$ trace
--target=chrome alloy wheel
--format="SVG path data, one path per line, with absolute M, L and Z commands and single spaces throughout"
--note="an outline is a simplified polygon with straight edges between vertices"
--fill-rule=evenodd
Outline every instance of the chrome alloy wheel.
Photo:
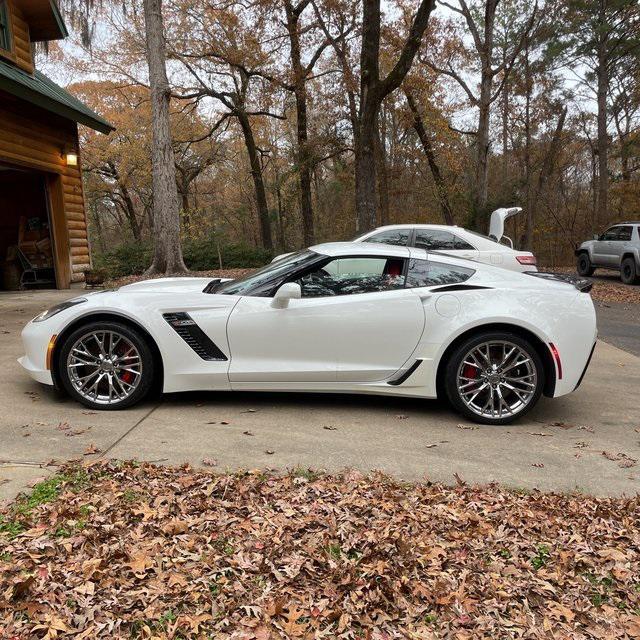
M 538 381 L 538 375 L 534 361 L 530 354 L 520 346 L 508 341 L 491 340 L 475 346 L 465 355 L 458 369 L 456 380 L 459 396 L 468 408 L 477 415 L 492 418 L 500 418 L 517 415 L 529 404 L 535 394 Z
M 116 404 L 131 396 L 137 387 L 142 377 L 142 360 L 139 350 L 128 338 L 116 331 L 106 330 L 95 330 L 81 336 L 70 349 L 66 365 L 69 379 L 75 390 L 84 398 L 98 404 Z

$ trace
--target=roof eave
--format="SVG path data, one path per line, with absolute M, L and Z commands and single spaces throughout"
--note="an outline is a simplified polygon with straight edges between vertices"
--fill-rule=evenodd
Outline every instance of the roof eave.
M 58 40 L 68 37 L 69 33 L 61 13 L 55 0 L 44 0 L 42 4 L 36 8 L 32 8 L 26 15 L 30 24 L 30 40 L 34 42 L 38 42 Z
M 116 129 L 112 125 L 105 121 L 99 120 L 61 103 L 53 101 L 40 93 L 8 78 L 0 77 L 0 88 L 17 97 L 25 100 L 30 103 L 68 119 L 84 125 L 102 133 L 107 134 Z

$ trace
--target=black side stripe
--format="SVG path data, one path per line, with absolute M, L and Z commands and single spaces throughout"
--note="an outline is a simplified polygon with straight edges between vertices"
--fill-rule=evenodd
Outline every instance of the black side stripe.
M 196 353 L 204 360 L 211 361 L 225 361 L 229 359 L 206 334 L 202 330 L 190 316 L 186 312 L 163 313 L 164 318 L 168 323 L 189 346 Z
M 401 376 L 394 380 L 388 382 L 389 385 L 396 386 L 400 385 L 403 383 L 415 372 L 422 362 L 422 360 L 416 360 L 409 369 L 406 370 Z
M 493 287 L 484 286 L 480 285 L 454 284 L 449 285 L 444 285 L 432 290 L 432 291 L 437 292 L 458 291 L 473 290 L 490 289 Z

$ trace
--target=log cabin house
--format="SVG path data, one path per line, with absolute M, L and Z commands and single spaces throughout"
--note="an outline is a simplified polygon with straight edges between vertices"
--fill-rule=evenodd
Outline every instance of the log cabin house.
M 83 191 L 78 136 L 78 123 L 107 134 L 114 128 L 76 98 L 34 68 L 34 43 L 61 39 L 69 35 L 54 0 L 0 0 L 0 289 L 13 289 L 37 286 L 68 288 L 72 282 L 80 282 L 91 265 Z

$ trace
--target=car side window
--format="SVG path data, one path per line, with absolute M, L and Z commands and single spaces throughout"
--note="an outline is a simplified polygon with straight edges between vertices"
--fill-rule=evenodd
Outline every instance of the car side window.
M 630 241 L 632 236 L 632 226 L 619 226 L 618 229 L 617 237 L 614 239 L 620 241 Z
M 618 227 L 613 227 L 609 229 L 602 235 L 601 240 L 605 241 L 610 240 L 616 240 L 618 235 Z
M 455 239 L 453 234 L 447 231 L 432 229 L 417 229 L 415 237 L 414 246 L 418 248 L 429 250 L 451 250 L 455 249 Z
M 464 250 L 468 251 L 471 250 L 475 251 L 475 247 L 474 247 L 464 240 L 458 236 L 454 234 L 454 244 L 455 242 L 454 248 L 457 250 Z
M 405 260 L 401 258 L 381 257 L 341 257 L 333 260 L 323 266 L 308 273 L 295 281 L 301 286 L 302 298 L 347 295 L 401 289 L 405 285 L 404 267 Z
M 375 234 L 363 240 L 363 242 L 369 242 L 386 244 L 398 246 L 407 246 L 409 241 L 410 231 L 409 229 L 393 229 L 387 230 Z
M 469 279 L 476 271 L 465 267 L 444 264 L 427 260 L 415 259 L 410 259 L 407 277 L 407 288 L 454 284 L 463 282 Z

